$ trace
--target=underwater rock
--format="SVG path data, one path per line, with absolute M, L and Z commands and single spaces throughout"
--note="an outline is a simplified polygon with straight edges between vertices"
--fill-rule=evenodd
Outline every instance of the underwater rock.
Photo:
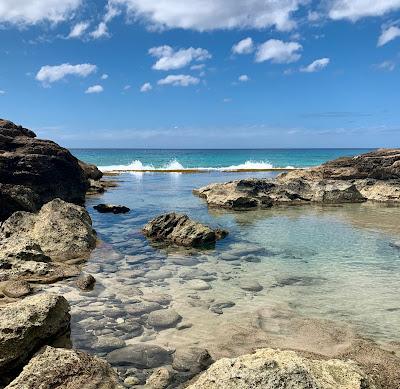
M 175 352 L 173 361 L 172 366 L 175 370 L 185 372 L 191 372 L 193 376 L 197 374 L 206 369 L 214 362 L 208 351 L 208 350 L 195 347 L 191 347 L 187 348 L 183 348 L 179 349 Z
M 96 280 L 92 275 L 88 274 L 82 274 L 76 281 L 76 283 L 77 287 L 84 291 L 89 291 L 93 289 L 96 282 Z
M 149 315 L 148 320 L 149 325 L 155 328 L 165 328 L 174 327 L 182 318 L 175 310 L 171 309 L 163 309 L 161 310 L 152 311 Z
M 239 287 L 244 290 L 247 291 L 254 292 L 258 292 L 262 290 L 263 290 L 263 288 L 259 283 L 258 281 L 254 280 L 241 280 L 239 283 Z
M 173 375 L 171 371 L 164 367 L 162 367 L 155 370 L 146 381 L 146 387 L 153 389 L 164 389 L 168 387 L 173 377 Z

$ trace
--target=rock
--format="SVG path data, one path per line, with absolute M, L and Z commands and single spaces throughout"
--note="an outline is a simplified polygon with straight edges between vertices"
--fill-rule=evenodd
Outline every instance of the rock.
M 192 280 L 187 283 L 187 286 L 191 289 L 200 291 L 207 290 L 211 289 L 211 286 L 206 282 L 202 280 L 198 279 L 199 280 Z
M 139 302 L 137 303 L 131 304 L 125 307 L 126 312 L 134 316 L 141 316 L 141 315 L 149 313 L 153 311 L 160 310 L 163 308 L 160 304 L 153 302 Z
M 263 290 L 263 288 L 259 283 L 258 281 L 254 280 L 243 280 L 239 282 L 239 287 L 245 291 L 258 292 L 262 290 Z
M 112 213 L 116 214 L 127 213 L 131 210 L 128 207 L 119 205 L 103 204 L 99 204 L 93 207 L 93 208 L 99 212 L 102 213 Z
M 315 360 L 303 358 L 294 351 L 283 351 L 268 349 L 260 349 L 253 354 L 231 359 L 225 358 L 218 360 L 205 372 L 199 378 L 196 382 L 188 386 L 188 389 L 217 389 L 221 388 L 228 389 L 232 388 L 275 389 L 281 388 L 312 389 L 371 389 L 375 387 L 355 363 L 336 360 Z
M 116 389 L 118 384 L 118 377 L 116 373 L 108 363 L 99 358 L 79 351 L 56 348 L 46 346 L 35 356 L 30 361 L 24 368 L 20 375 L 5 388 L 10 389 L 33 389 L 44 388 L 73 389 L 77 388 L 98 389 Z
M 231 308 L 236 305 L 235 304 L 235 303 L 231 301 L 226 301 L 224 302 L 218 302 L 214 304 L 210 307 L 210 311 L 217 314 L 223 314 L 223 309 Z
M 79 258 L 87 257 L 92 249 L 96 247 L 96 234 L 92 227 L 90 217 L 85 209 L 77 205 L 65 202 L 59 199 L 57 199 L 45 204 L 37 214 L 25 212 L 16 212 L 3 223 L 0 229 L 0 245 L 2 248 L 2 256 L 15 257 L 22 260 L 20 253 L 24 253 L 25 247 L 35 247 L 39 252 L 41 258 L 42 252 L 47 257 L 54 261 L 64 261 Z
M 122 366 L 132 366 L 141 369 L 146 369 L 159 367 L 163 365 L 169 365 L 172 361 L 171 352 L 161 347 L 154 345 L 142 343 L 139 343 L 115 350 L 111 352 L 107 355 L 107 361 L 113 365 Z
M 182 330 L 191 328 L 193 325 L 192 323 L 188 322 L 181 322 L 176 325 L 176 329 L 178 330 Z
M 89 186 L 87 177 L 78 160 L 66 149 L 51 141 L 37 139 L 35 134 L 31 131 L 8 121 L 0 119 L 0 221 L 7 219 L 13 213 L 17 211 L 35 212 L 44 204 L 56 198 L 60 198 L 71 203 L 84 204 L 85 194 Z
M 149 314 L 148 320 L 148 324 L 153 327 L 158 328 L 165 328 L 174 327 L 182 318 L 175 310 L 171 309 L 164 309 L 160 310 L 154 311 Z
M 294 204 L 321 203 L 331 204 L 336 203 L 357 203 L 369 200 L 377 201 L 400 202 L 400 149 L 382 149 L 355 157 L 338 159 L 314 168 L 283 173 L 274 180 L 270 179 L 246 179 L 224 183 L 212 184 L 194 191 L 195 194 L 205 199 L 209 205 L 237 209 L 246 209 L 258 207 L 269 207 L 276 204 L 296 203 Z
M 22 363 L 42 346 L 48 344 L 56 338 L 66 333 L 69 329 L 69 325 L 70 319 L 68 302 L 61 296 L 46 293 L 27 297 L 23 300 L 8 304 L 0 308 L 0 373 L 16 367 Z
M 193 376 L 197 374 L 206 369 L 214 362 L 208 351 L 204 349 L 193 347 L 188 347 L 190 348 L 179 349 L 175 352 L 173 361 L 172 366 L 175 370 L 183 372 L 191 372 Z
M 154 292 L 152 293 L 147 293 L 142 296 L 143 300 L 150 302 L 154 302 L 163 305 L 169 305 L 172 300 L 172 296 L 168 294 L 162 293 L 158 293 Z
M 3 294 L 11 298 L 19 298 L 24 297 L 32 293 L 32 289 L 29 283 L 23 280 L 17 280 L 15 281 L 10 281 L 6 283 L 2 290 Z
M 162 367 L 157 369 L 150 375 L 151 376 L 147 379 L 146 384 L 147 386 L 152 389 L 163 389 L 167 388 L 171 381 L 173 377 L 172 373 L 166 368 Z
M 95 349 L 99 352 L 110 352 L 116 349 L 118 349 L 126 346 L 125 341 L 122 340 L 114 336 L 99 336 L 92 346 Z
M 145 277 L 150 280 L 163 280 L 167 278 L 171 278 L 173 274 L 172 275 L 172 271 L 160 269 L 162 270 L 152 270 L 146 273 Z
M 125 378 L 124 383 L 126 385 L 129 387 L 138 385 L 142 382 L 136 377 L 134 376 L 130 376 Z
M 78 160 L 79 165 L 83 171 L 87 179 L 90 180 L 98 181 L 102 179 L 103 175 L 103 173 L 98 169 L 96 165 L 88 163 L 83 162 Z
M 96 280 L 92 275 L 88 274 L 83 274 L 77 279 L 76 284 L 78 288 L 85 291 L 89 291 L 93 289 L 96 282 Z
M 173 213 L 162 215 L 152 220 L 144 227 L 143 231 L 146 236 L 156 241 L 175 244 L 181 246 L 197 247 L 213 245 L 218 240 L 224 238 L 227 234 L 227 232 L 219 229 L 213 230 L 211 228 L 200 223 L 192 220 L 186 215 Z

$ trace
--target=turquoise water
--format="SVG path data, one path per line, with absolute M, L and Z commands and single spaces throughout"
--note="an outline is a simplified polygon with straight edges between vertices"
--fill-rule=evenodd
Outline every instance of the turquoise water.
M 124 149 L 72 149 L 72 153 L 80 159 L 96 165 L 105 170 L 124 170 L 128 169 L 135 170 L 170 169 L 174 170 L 187 169 L 211 169 L 232 168 L 234 169 L 269 168 L 304 167 L 315 166 L 327 161 L 343 156 L 352 156 L 370 151 L 366 149 L 265 149 L 243 150 L 164 150 Z

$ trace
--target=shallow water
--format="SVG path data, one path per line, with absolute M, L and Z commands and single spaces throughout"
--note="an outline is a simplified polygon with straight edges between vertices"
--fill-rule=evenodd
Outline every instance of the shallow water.
M 214 357 L 236 355 L 264 345 L 291 347 L 333 355 L 356 333 L 382 343 L 399 342 L 400 304 L 398 293 L 400 282 L 400 247 L 396 246 L 400 240 L 400 207 L 371 204 L 361 204 L 337 206 L 292 206 L 245 212 L 208 209 L 204 201 L 191 194 L 193 189 L 209 183 L 251 176 L 243 173 L 171 174 L 123 174 L 119 187 L 87 202 L 94 226 L 103 242 L 93 253 L 83 270 L 94 275 L 98 282 L 93 292 L 80 292 L 73 285 L 73 281 L 66 281 L 48 287 L 63 293 L 72 304 L 72 339 L 76 347 L 105 355 L 105 351 L 95 345 L 98 336 L 113 335 L 129 344 L 148 342 L 175 349 L 190 346 L 200 346 L 209 349 Z M 211 250 L 166 250 L 152 246 L 139 231 L 153 216 L 169 211 L 184 212 L 203 222 L 228 229 L 231 234 Z M 184 329 L 171 328 L 157 331 L 146 324 L 147 315 L 131 311 L 137 300 L 143 300 L 135 288 L 140 288 L 145 297 L 155 293 L 169 294 L 171 298 L 170 306 L 182 316 L 182 323 L 192 325 Z M 91 207 L 100 202 L 120 204 L 130 207 L 132 211 L 127 215 L 99 214 Z M 239 284 L 256 280 L 264 289 L 257 292 L 243 290 Z M 209 286 L 208 290 L 194 290 L 194 280 L 203 279 Z M 139 321 L 140 331 L 127 330 L 123 325 Z M 332 332 L 331 321 L 335 322 L 341 335 Z M 250 175 L 269 176 L 268 172 Z

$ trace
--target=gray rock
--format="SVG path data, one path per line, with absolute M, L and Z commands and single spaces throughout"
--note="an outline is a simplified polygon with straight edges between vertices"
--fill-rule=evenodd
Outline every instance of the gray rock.
M 160 304 L 153 302 L 141 302 L 139 303 L 134 303 L 129 305 L 125 307 L 126 312 L 134 316 L 140 316 L 147 313 L 158 310 L 162 309 L 162 307 Z
M 258 292 L 262 290 L 263 290 L 263 288 L 259 283 L 258 281 L 254 280 L 243 280 L 239 282 L 239 287 L 245 291 Z
M 188 347 L 190 348 L 179 349 L 175 352 L 173 361 L 172 366 L 175 370 L 185 372 L 191 372 L 193 376 L 197 374 L 206 369 L 214 362 L 208 351 L 204 349 L 193 347 Z
M 187 284 L 188 287 L 193 290 L 202 291 L 211 289 L 211 287 L 208 283 L 204 281 L 199 279 L 200 280 L 190 280 Z
M 168 294 L 162 293 L 158 293 L 154 292 L 152 293 L 147 293 L 142 296 L 143 300 L 150 302 L 154 302 L 163 305 L 169 305 L 172 300 L 172 296 Z
M 86 291 L 91 290 L 93 289 L 96 282 L 96 280 L 92 275 L 88 274 L 83 274 L 77 279 L 76 284 L 79 289 Z
M 66 333 L 69 328 L 70 319 L 68 302 L 61 296 L 46 293 L 27 297 L 23 300 L 8 304 L 0 308 L 0 373 L 16 367 L 25 361 L 44 344 L 48 344 L 57 337 Z
M 77 388 L 96 389 L 116 389 L 118 384 L 118 377 L 116 373 L 109 364 L 101 359 L 79 351 L 54 348 L 46 346 L 35 356 L 34 356 L 24 368 L 21 374 L 7 386 L 7 389 L 31 389 L 46 388 L 73 389 Z
M 154 311 L 149 314 L 148 321 L 149 325 L 155 328 L 165 328 L 174 327 L 182 318 L 175 310 L 171 309 L 163 309 L 161 310 Z
M 147 386 L 152 389 L 164 389 L 168 387 L 173 377 L 173 374 L 167 368 L 163 367 L 156 369 L 150 376 L 147 380 L 146 383 Z
M 146 273 L 145 277 L 150 280 L 163 280 L 167 278 L 171 278 L 172 276 L 172 272 L 168 270 L 153 270 Z
M 99 336 L 92 346 L 95 349 L 99 352 L 110 352 L 116 349 L 118 349 L 126 346 L 125 341 L 122 340 L 114 336 Z
M 159 346 L 149 344 L 139 343 L 122 348 L 111 352 L 107 355 L 107 359 L 112 365 L 123 366 L 131 366 L 142 369 L 155 368 L 164 365 L 169 365 L 172 361 L 171 352 Z
M 210 307 L 210 311 L 217 314 L 223 314 L 223 309 L 231 308 L 231 307 L 235 306 L 235 303 L 231 301 L 227 301 L 225 302 L 218 302 L 214 304 Z

